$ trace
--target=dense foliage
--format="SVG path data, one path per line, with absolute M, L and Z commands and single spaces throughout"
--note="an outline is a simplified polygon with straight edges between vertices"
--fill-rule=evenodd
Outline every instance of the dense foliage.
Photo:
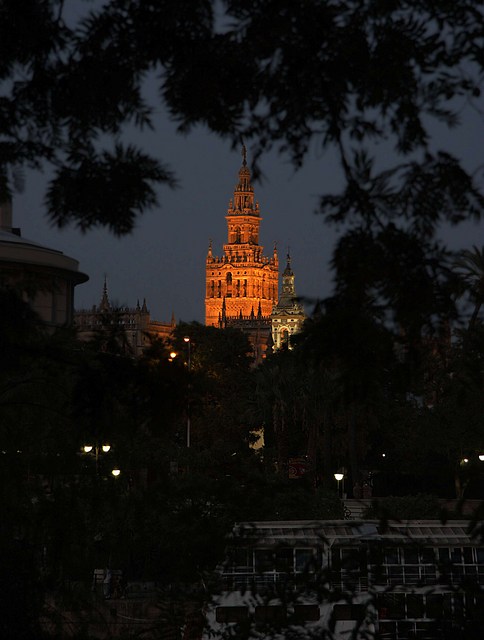
M 150 127 L 154 112 L 162 108 L 183 133 L 199 123 L 239 145 L 241 137 L 253 146 L 254 172 L 257 176 L 259 155 L 273 146 L 289 154 L 296 165 L 301 165 L 310 146 L 337 149 L 346 181 L 340 194 L 323 195 L 320 207 L 330 221 L 349 222 L 362 217 L 370 227 L 389 217 L 398 225 L 404 221 L 414 233 L 431 234 L 437 222 L 480 218 L 483 199 L 472 170 L 432 139 L 432 121 L 451 128 L 458 123 L 463 104 L 479 105 L 484 29 L 482 7 L 471 0 L 420 2 L 409 0 L 382 2 L 371 0 L 282 0 L 164 1 L 114 0 L 77 7 L 77 14 L 62 0 L 2 1 L 0 8 L 0 38 L 2 45 L 0 80 L 2 84 L 0 161 L 4 169 L 2 189 L 4 193 L 22 167 L 52 165 L 55 171 L 47 195 L 50 217 L 60 226 L 73 222 L 83 230 L 101 224 L 120 234 L 131 231 L 136 216 L 156 203 L 155 184 L 174 185 L 174 176 L 168 167 L 120 138 L 129 126 Z M 142 89 L 147 74 L 155 74 L 160 104 L 147 103 Z
M 168 590 L 176 581 L 195 582 L 220 558 L 226 531 L 236 519 L 341 517 L 333 471 L 346 468 L 348 489 L 364 478 L 389 492 L 482 495 L 482 474 L 475 455 L 482 451 L 483 329 L 479 316 L 484 288 L 482 248 L 464 252 L 458 261 L 436 237 L 440 225 L 480 219 L 484 201 L 480 172 L 465 166 L 432 136 L 432 122 L 451 129 L 457 125 L 464 105 L 480 109 L 483 66 L 484 14 L 475 1 L 281 0 L 114 0 L 85 4 L 83 17 L 77 19 L 63 0 L 0 1 L 0 165 L 0 197 L 4 200 L 21 181 L 23 169 L 52 167 L 46 198 L 50 220 L 60 226 L 75 224 L 82 232 L 101 224 L 116 234 L 131 232 L 137 215 L 157 204 L 157 185 L 176 185 L 171 167 L 127 142 L 123 135 L 129 127 L 152 127 L 153 112 L 162 109 L 185 132 L 199 124 L 239 145 L 241 137 L 252 148 L 253 174 L 259 176 L 262 153 L 274 147 L 302 166 L 309 148 L 336 149 L 344 178 L 340 192 L 320 195 L 320 213 L 343 231 L 333 254 L 334 294 L 319 306 L 291 350 L 274 355 L 254 371 L 244 335 L 192 325 L 178 327 L 172 346 L 179 355 L 169 363 L 167 345 L 155 343 L 138 362 L 126 356 L 122 335 L 109 335 L 107 350 L 77 343 L 70 333 L 45 334 L 25 304 L 10 290 L 1 291 L 0 429 L 2 494 L 1 563 L 15 578 L 6 585 L 2 575 L 2 638 L 39 638 L 38 620 L 44 596 L 73 579 L 89 580 L 94 568 L 115 563 L 135 578 L 154 578 Z M 146 76 L 157 77 L 159 104 L 147 105 L 142 92 Z M 287 480 L 288 460 L 293 457 L 307 462 L 303 480 Z M 113 444 L 106 456 L 82 454 L 83 443 Z M 262 456 L 249 448 L 263 426 L 267 443 Z M 117 480 L 109 475 L 111 462 L 123 471 Z M 471 304 L 469 316 L 462 315 L 462 299 Z M 192 446 L 186 446 L 189 419 Z M 434 497 L 418 513 L 428 513 Z

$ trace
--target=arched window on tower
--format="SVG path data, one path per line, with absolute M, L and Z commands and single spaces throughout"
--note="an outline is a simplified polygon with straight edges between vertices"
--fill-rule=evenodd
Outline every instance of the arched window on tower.
M 234 228 L 231 239 L 233 243 L 241 243 L 241 228 L 238 226 Z
M 221 293 L 221 280 L 219 280 L 218 283 L 218 297 L 220 298 L 222 294 Z
M 226 297 L 232 297 L 232 273 L 228 272 L 226 276 Z

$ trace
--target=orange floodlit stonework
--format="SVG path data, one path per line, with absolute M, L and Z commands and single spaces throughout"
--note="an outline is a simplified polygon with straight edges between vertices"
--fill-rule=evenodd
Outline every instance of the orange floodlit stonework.
M 247 165 L 246 151 L 244 146 L 242 167 L 239 172 L 239 179 L 235 188 L 233 200 L 230 200 L 227 214 L 228 238 L 223 247 L 223 257 L 213 256 L 211 242 L 206 261 L 206 278 L 205 321 L 206 325 L 221 327 L 233 320 L 244 320 L 265 319 L 270 323 L 271 312 L 278 299 L 278 254 L 275 246 L 271 257 L 264 256 L 263 247 L 259 243 L 259 231 L 261 220 L 259 203 L 254 201 L 254 190 L 250 180 L 250 171 Z

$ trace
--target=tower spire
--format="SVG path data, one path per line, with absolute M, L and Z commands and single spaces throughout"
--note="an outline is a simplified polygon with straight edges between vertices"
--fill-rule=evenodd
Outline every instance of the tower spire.
M 258 215 L 258 205 L 254 203 L 254 190 L 251 184 L 251 173 L 247 163 L 247 150 L 244 144 L 242 146 L 242 165 L 239 171 L 238 176 L 239 179 L 234 192 L 234 197 L 229 206 L 229 214 L 231 210 L 239 215 L 243 215 L 248 213 L 252 215 Z
M 100 305 L 100 309 L 101 311 L 105 311 L 109 310 L 110 306 L 107 287 L 107 278 L 105 274 L 104 278 L 103 291 Z

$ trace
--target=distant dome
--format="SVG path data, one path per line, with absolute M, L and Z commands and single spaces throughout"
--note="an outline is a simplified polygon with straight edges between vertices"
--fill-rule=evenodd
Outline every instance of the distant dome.
M 22 237 L 19 229 L 12 227 L 12 211 L 10 203 L 0 204 L 0 285 L 14 287 L 39 315 L 46 324 L 52 326 L 63 326 L 72 324 L 74 307 L 74 287 L 89 280 L 88 276 L 78 270 L 80 262 L 65 255 L 61 251 L 49 248 Z

